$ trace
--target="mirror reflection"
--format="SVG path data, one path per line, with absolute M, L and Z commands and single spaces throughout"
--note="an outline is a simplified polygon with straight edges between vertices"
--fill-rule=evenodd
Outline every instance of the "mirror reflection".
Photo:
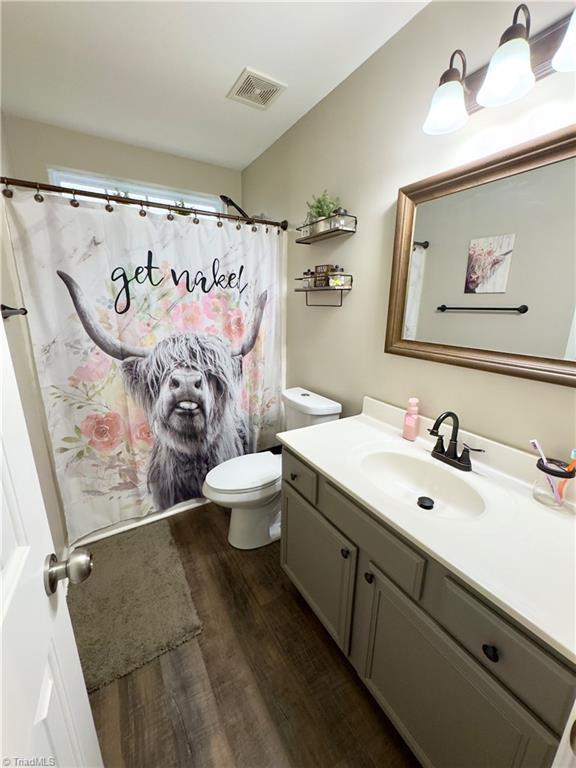
M 424 202 L 417 206 L 403 326 L 403 338 L 408 340 L 574 361 L 576 357 L 576 158 L 562 161 Z

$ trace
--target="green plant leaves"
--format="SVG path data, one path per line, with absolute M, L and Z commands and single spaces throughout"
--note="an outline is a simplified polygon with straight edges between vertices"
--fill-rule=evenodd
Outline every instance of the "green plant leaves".
M 337 208 L 340 206 L 340 201 L 338 197 L 331 197 L 325 189 L 321 194 L 312 197 L 312 201 L 307 201 L 307 205 L 311 216 L 315 218 L 323 218 L 332 215 Z

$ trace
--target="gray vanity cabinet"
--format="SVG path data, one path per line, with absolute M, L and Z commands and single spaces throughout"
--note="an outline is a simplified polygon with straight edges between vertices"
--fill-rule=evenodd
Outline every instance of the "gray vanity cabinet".
M 283 489 L 282 520 L 281 564 L 288 576 L 304 597 L 343 652 L 347 654 L 349 649 L 357 553 L 357 548 L 301 496 L 285 484 Z
M 286 451 L 283 458 L 282 566 L 354 667 L 356 671 L 424 765 L 439 768 L 550 768 L 576 692 L 575 671 L 499 610 L 464 585 L 444 567 L 354 501 L 302 460 Z
M 442 768 L 517 768 L 524 766 L 543 768 L 551 764 L 557 745 L 556 739 L 532 717 L 499 685 L 490 678 L 447 634 L 377 568 L 370 562 L 365 578 L 358 579 L 358 589 L 371 592 L 369 628 L 361 632 L 363 642 L 362 667 L 359 671 L 365 683 L 424 765 Z

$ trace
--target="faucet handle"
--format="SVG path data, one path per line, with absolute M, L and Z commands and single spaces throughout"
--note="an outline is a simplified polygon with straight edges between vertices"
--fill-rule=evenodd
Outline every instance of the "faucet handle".
M 474 448 L 465 443 L 463 443 L 463 447 L 469 451 L 478 452 L 487 452 L 483 449 L 479 448 Z
M 476 452 L 480 452 L 484 453 L 486 451 L 484 449 L 474 448 L 463 442 L 463 450 L 458 460 L 461 467 L 468 471 L 472 469 L 470 457 L 470 451 Z
M 433 430 L 428 430 L 432 436 L 437 436 L 437 440 L 432 452 L 432 454 L 441 455 L 445 455 L 445 449 L 444 444 L 443 437 L 440 433 L 432 431 Z

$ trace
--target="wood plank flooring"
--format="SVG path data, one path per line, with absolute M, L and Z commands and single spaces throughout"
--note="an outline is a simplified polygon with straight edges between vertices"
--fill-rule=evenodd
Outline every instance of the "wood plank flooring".
M 170 522 L 196 608 L 204 626 L 202 634 L 91 695 L 90 699 L 106 768 L 377 768 L 415 768 L 419 765 L 309 608 L 279 568 L 279 543 L 251 552 L 235 551 L 226 541 L 229 513 L 211 504 L 174 517 Z

